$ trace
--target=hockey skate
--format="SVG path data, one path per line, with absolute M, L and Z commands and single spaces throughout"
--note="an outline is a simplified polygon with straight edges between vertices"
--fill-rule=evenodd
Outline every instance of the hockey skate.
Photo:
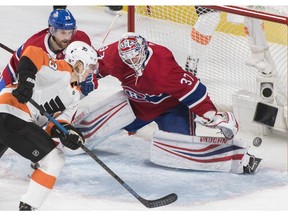
M 257 172 L 259 168 L 259 166 L 262 160 L 261 158 L 257 158 L 253 155 L 251 155 L 247 153 L 250 156 L 249 161 L 247 165 L 248 166 L 244 166 L 243 169 L 244 174 L 253 174 Z
M 19 211 L 33 211 L 36 210 L 29 205 L 20 201 L 19 207 Z
M 189 56 L 188 55 L 185 65 L 185 69 L 186 71 L 192 73 L 195 77 L 197 74 L 197 67 L 199 60 L 198 58 L 192 58 Z

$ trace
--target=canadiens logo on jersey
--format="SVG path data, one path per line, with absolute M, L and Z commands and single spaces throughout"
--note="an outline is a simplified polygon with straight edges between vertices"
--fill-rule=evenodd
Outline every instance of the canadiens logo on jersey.
M 144 93 L 139 92 L 130 87 L 126 86 L 122 86 L 126 95 L 128 96 L 128 98 L 134 101 L 141 102 L 146 102 L 150 103 L 157 104 L 161 102 L 167 98 L 170 97 L 169 95 L 165 94 L 151 95 Z

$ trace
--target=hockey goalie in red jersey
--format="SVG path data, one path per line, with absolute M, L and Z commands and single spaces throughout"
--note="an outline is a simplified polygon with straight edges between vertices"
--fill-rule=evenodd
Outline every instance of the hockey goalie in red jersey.
M 8 64 L 4 69 L 0 77 L 0 91 L 7 85 L 18 81 L 17 76 L 17 71 L 20 57 L 27 47 L 32 45 L 40 48 L 49 54 L 52 58 L 57 59 L 64 59 L 65 55 L 65 50 L 70 43 L 74 41 L 81 41 L 86 43 L 91 46 L 91 41 L 88 35 L 84 32 L 76 29 L 76 21 L 70 11 L 66 9 L 56 9 L 50 13 L 48 21 L 48 28 L 45 29 L 37 33 L 32 36 L 20 47 L 15 51 Z M 84 95 L 87 95 L 91 91 L 98 87 L 97 79 L 92 81 L 91 76 L 87 78 L 91 82 L 88 82 L 90 85 L 87 84 L 87 81 L 83 87 L 83 89 L 81 84 L 81 90 Z M 89 87 L 89 90 L 85 89 Z
M 123 36 L 121 40 L 110 45 L 102 51 L 103 60 L 99 60 L 99 76 L 102 77 L 109 75 L 116 77 L 121 83 L 124 91 L 128 98 L 134 112 L 137 118 L 134 123 L 126 127 L 129 132 L 134 132 L 145 125 L 153 121 L 157 123 L 160 129 L 167 131 L 190 135 L 194 135 L 195 128 L 193 122 L 193 116 L 192 112 L 203 118 L 203 125 L 214 127 L 219 127 L 226 138 L 232 139 L 238 130 L 238 126 L 233 114 L 228 112 L 222 113 L 218 113 L 216 108 L 210 99 L 206 87 L 197 78 L 184 70 L 179 66 L 175 60 L 171 51 L 164 47 L 147 41 L 139 35 L 132 33 L 128 33 Z M 229 117 L 230 121 L 224 125 L 224 121 Z
M 100 78 L 109 75 L 117 78 L 121 83 L 123 90 L 123 95 L 118 94 L 117 97 L 106 99 L 109 105 L 109 112 L 114 109 L 118 111 L 117 107 L 122 104 L 120 98 L 127 99 L 131 107 L 132 112 L 135 116 L 133 120 L 127 123 L 123 128 L 132 134 L 149 123 L 154 122 L 158 125 L 159 131 L 154 134 L 153 141 L 153 148 L 162 149 L 164 154 L 154 154 L 153 158 L 166 158 L 167 163 L 171 166 L 172 156 L 178 155 L 170 149 L 166 149 L 162 146 L 157 146 L 154 142 L 161 143 L 166 147 L 175 147 L 175 151 L 188 147 L 174 146 L 183 141 L 189 141 L 189 148 L 194 147 L 201 141 L 201 147 L 210 152 L 202 152 L 201 160 L 195 158 L 191 159 L 189 164 L 184 166 L 178 164 L 178 157 L 174 163 L 175 167 L 197 169 L 203 170 L 232 171 L 236 173 L 243 173 L 243 159 L 248 164 L 250 155 L 246 157 L 247 149 L 244 144 L 233 144 L 233 139 L 238 130 L 238 124 L 232 112 L 218 112 L 215 106 L 209 97 L 206 86 L 196 77 L 181 68 L 175 60 L 171 51 L 165 47 L 149 42 L 137 33 L 125 33 L 119 41 L 111 44 L 101 50 L 98 54 L 103 58 L 99 60 L 99 70 L 98 75 Z M 84 121 L 81 117 L 85 114 L 79 114 L 74 123 L 79 130 L 82 131 L 89 145 L 89 138 L 93 133 L 97 134 L 105 124 L 109 126 L 109 117 L 118 114 L 116 111 L 103 120 L 103 115 L 108 116 L 106 112 L 96 114 L 100 109 L 94 108 L 95 113 L 88 115 Z M 207 127 L 219 129 L 224 136 L 218 139 L 195 139 L 195 121 Z M 211 154 L 210 141 L 208 140 L 213 140 L 212 146 L 220 146 L 215 149 L 215 155 Z M 114 127 L 120 121 L 116 119 L 110 123 L 110 127 Z M 180 157 L 182 159 L 188 157 L 184 154 Z M 95 144 L 95 140 L 91 142 L 91 147 Z M 111 110 L 112 100 L 115 105 Z M 128 111 L 122 116 L 129 116 Z M 213 162 L 222 161 L 221 165 Z M 170 155 L 163 157 L 168 151 Z M 206 161 L 204 167 L 202 161 Z M 199 151 L 199 149 L 194 149 L 193 151 Z M 221 145 L 226 142 L 228 145 Z M 101 123 L 96 121 L 101 119 Z M 197 117 L 194 122 L 195 115 Z M 165 137 L 169 137 L 168 141 Z

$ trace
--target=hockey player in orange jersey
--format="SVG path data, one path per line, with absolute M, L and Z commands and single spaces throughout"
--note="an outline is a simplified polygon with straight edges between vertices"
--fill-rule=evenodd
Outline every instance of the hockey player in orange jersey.
M 25 50 L 20 60 L 18 69 L 19 79 L 18 85 L 9 85 L 2 90 L 0 94 L 0 145 L 9 147 L 25 158 L 35 163 L 37 162 L 41 166 L 33 172 L 27 191 L 20 199 L 19 210 L 31 210 L 39 208 L 53 187 L 58 176 L 64 164 L 65 159 L 62 150 L 55 147 L 52 137 L 60 138 L 61 143 L 66 147 L 74 150 L 79 148 L 79 144 L 84 144 L 84 136 L 74 128 L 70 123 L 77 108 L 80 97 L 80 90 L 79 83 L 95 70 L 97 62 L 97 55 L 94 49 L 84 42 L 77 41 L 72 43 L 68 46 L 64 60 L 54 60 L 44 51 L 40 47 L 30 46 Z M 29 102 L 31 98 L 44 108 L 46 112 L 52 115 L 57 114 L 56 120 L 62 124 L 66 129 L 70 131 L 70 135 L 65 135 L 57 129 L 55 125 L 44 116 Z M 46 125 L 46 132 L 41 128 Z

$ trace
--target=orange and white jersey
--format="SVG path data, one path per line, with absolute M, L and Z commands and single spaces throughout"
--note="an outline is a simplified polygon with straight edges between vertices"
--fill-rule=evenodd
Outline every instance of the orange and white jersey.
M 28 57 L 37 69 L 32 98 L 50 114 L 53 115 L 60 112 L 60 114 L 55 118 L 59 121 L 71 122 L 72 118 L 76 111 L 80 97 L 80 87 L 72 87 L 71 80 L 72 69 L 68 63 L 63 60 L 55 60 L 49 57 L 49 55 L 40 48 L 33 46 L 29 46 L 22 55 Z M 12 94 L 13 88 L 14 90 L 18 85 L 9 85 L 0 92 L 0 112 L 5 113 L 9 113 L 26 121 L 35 123 L 40 126 L 44 126 L 48 121 L 46 117 L 41 115 L 39 111 L 29 102 L 25 104 L 19 103 L 17 99 Z M 19 72 L 21 73 L 21 68 L 18 68 Z

